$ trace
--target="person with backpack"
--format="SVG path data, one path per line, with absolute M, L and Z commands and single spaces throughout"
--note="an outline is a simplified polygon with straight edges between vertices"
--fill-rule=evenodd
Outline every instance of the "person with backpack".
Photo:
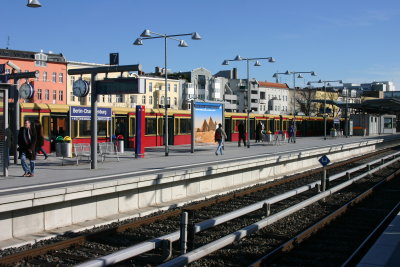
M 215 132 L 215 142 L 219 142 L 218 143 L 217 149 L 215 153 L 218 157 L 218 151 L 222 156 L 223 152 L 222 154 L 223 139 L 226 139 L 227 137 L 227 136 L 223 128 L 221 122 L 220 124 L 219 122 L 218 127 Z

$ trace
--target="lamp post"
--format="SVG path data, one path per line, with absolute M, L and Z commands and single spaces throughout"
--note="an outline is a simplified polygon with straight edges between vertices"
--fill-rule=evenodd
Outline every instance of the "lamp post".
M 42 6 L 41 5 L 39 1 L 40 0 L 28 0 L 27 7 L 33 8 L 37 8 Z
M 169 106 L 168 99 L 168 86 L 167 55 L 167 39 L 171 39 L 174 40 L 179 41 L 179 47 L 188 47 L 188 44 L 184 40 L 175 38 L 175 37 L 186 36 L 190 35 L 193 40 L 201 40 L 201 36 L 197 32 L 182 34 L 177 34 L 171 35 L 155 33 L 147 29 L 142 33 L 140 38 L 137 38 L 133 44 L 136 45 L 143 45 L 143 40 L 155 39 L 164 38 L 164 59 L 165 81 L 165 87 L 164 106 L 165 110 L 164 129 L 164 138 L 165 152 L 165 156 L 169 156 L 168 135 L 168 104 Z
M 311 76 L 317 76 L 315 72 L 313 71 L 299 71 L 301 72 L 295 71 L 287 71 L 283 73 L 274 73 L 273 77 L 277 79 L 277 78 L 279 74 L 290 75 L 292 74 L 293 76 L 293 87 L 294 91 L 293 102 L 293 122 L 294 134 L 293 139 L 295 144 L 296 142 L 296 133 L 297 129 L 296 124 L 296 74 L 298 75 L 297 78 L 303 78 L 302 74 L 311 74 Z
M 326 81 L 318 80 L 320 81 L 310 82 L 306 83 L 309 85 L 311 85 L 311 83 L 323 83 L 324 85 L 324 139 L 325 141 L 327 137 L 326 134 L 326 126 L 327 121 L 326 108 L 326 86 L 329 85 L 330 85 L 330 83 L 336 82 L 341 84 L 343 83 L 342 80 L 338 80 Z
M 248 58 L 244 58 L 238 55 L 232 60 L 224 60 L 222 64 L 223 65 L 229 65 L 229 62 L 234 61 L 243 61 L 245 60 L 247 64 L 247 99 L 248 97 L 247 106 L 247 148 L 250 148 L 250 122 L 251 102 L 251 96 L 249 72 L 249 65 L 250 61 L 255 61 L 254 67 L 255 66 L 261 66 L 261 64 L 259 60 L 268 60 L 268 62 L 272 63 L 276 61 L 273 57 L 268 57 Z

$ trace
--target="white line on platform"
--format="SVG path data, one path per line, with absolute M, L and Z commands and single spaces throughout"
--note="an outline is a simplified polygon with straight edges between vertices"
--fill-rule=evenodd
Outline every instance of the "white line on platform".
M 107 178 L 130 175 L 135 175 L 149 173 L 154 173 L 155 169 L 151 170 L 148 170 L 132 172 L 114 174 L 96 177 L 86 178 L 78 178 L 73 180 L 58 182 L 43 184 L 29 186 L 25 186 L 14 188 L 8 188 L 0 190 L 0 193 L 5 192 L 11 192 L 21 190 L 32 189 L 36 188 L 43 187 L 58 185 L 79 183 L 104 179 Z M 213 163 L 216 161 L 207 161 L 209 162 L 204 162 L 192 164 L 182 165 L 176 166 L 164 167 L 163 170 L 169 170 L 178 169 L 186 167 L 199 167 L 197 166 Z M 274 155 L 273 153 L 265 153 L 261 154 L 236 158 L 226 159 L 222 160 L 218 160 L 218 163 L 237 160 L 248 159 L 269 155 Z M 289 152 L 307 151 L 304 149 L 299 149 L 295 150 L 289 150 L 278 152 L 275 155 Z M 324 147 L 327 146 L 316 146 L 307 148 L 307 150 Z M 333 144 L 329 146 L 336 146 L 348 144 L 352 143 L 341 143 L 339 144 Z

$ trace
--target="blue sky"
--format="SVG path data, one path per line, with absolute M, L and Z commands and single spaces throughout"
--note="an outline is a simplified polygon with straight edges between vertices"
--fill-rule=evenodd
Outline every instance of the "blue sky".
M 214 73 L 227 67 L 220 65 L 224 59 L 232 59 L 238 54 L 244 57 L 276 57 L 276 63 L 265 63 L 260 67 L 250 67 L 251 76 L 260 80 L 274 81 L 272 76 L 275 71 L 316 71 L 319 77 L 305 77 L 305 81 L 301 80 L 296 83 L 302 85 L 309 80 L 333 80 L 342 79 L 346 82 L 369 82 L 375 80 L 393 80 L 400 91 L 400 0 L 341 0 L 331 1 L 303 0 L 272 1 L 262 0 L 204 0 L 200 1 L 188 0 L 161 0 L 145 1 L 123 0 L 76 0 L 60 1 L 40 0 L 42 7 L 37 9 L 26 8 L 26 0 L 0 0 L 3 25 L 0 32 L 0 47 L 5 48 L 10 35 L 10 49 L 51 51 L 64 54 L 68 60 L 101 63 L 107 63 L 109 52 L 120 52 L 120 64 L 142 64 L 145 72 L 152 72 L 155 66 L 164 64 L 163 40 L 152 40 L 144 42 L 144 46 L 132 46 L 133 42 L 144 29 L 167 34 L 187 33 L 197 31 L 204 39 L 200 41 L 187 40 L 189 47 L 180 49 L 175 41 L 168 42 L 169 67 L 174 71 L 185 71 L 198 67 L 204 67 Z M 245 62 L 235 62 L 230 65 L 239 69 L 239 77 L 246 78 Z M 282 82 L 293 83 L 290 77 L 282 76 Z

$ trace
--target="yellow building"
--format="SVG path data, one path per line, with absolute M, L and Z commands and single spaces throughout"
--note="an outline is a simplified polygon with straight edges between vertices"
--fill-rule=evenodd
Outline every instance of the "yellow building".
M 330 101 L 337 101 L 339 97 L 339 93 L 335 91 L 329 90 L 326 91 L 318 90 L 315 93 L 315 99 L 320 100 L 324 100 L 326 99 L 328 103 Z M 329 109 L 333 112 L 327 116 L 331 116 L 336 117 L 338 114 L 340 110 L 340 108 L 334 105 L 333 105 L 327 103 L 326 105 L 326 109 Z M 323 111 L 324 107 L 324 103 L 318 103 L 317 106 L 317 110 L 324 112 Z
M 124 72 L 122 77 L 135 77 L 145 79 L 145 93 L 143 94 L 104 95 L 100 95 L 98 101 L 98 107 L 112 107 L 135 108 L 136 105 L 144 105 L 148 109 L 164 107 L 165 99 L 164 100 L 165 90 L 165 81 L 163 77 L 157 77 L 144 75 L 130 74 L 128 72 Z M 67 104 L 73 106 L 77 106 L 81 105 L 86 106 L 90 106 L 90 93 L 85 97 L 77 97 L 73 95 L 73 84 L 75 80 L 79 79 L 81 75 L 67 75 Z M 181 90 L 179 80 L 175 79 L 168 79 L 168 102 L 171 109 L 179 109 Z M 92 67 L 103 67 L 109 65 L 91 63 L 77 62 L 68 62 L 67 70 Z M 121 77 L 121 73 L 109 73 L 107 77 L 110 78 L 116 78 Z M 105 78 L 104 72 L 97 75 L 97 79 L 101 80 Z M 82 79 L 90 81 L 90 74 L 83 75 L 82 74 Z

